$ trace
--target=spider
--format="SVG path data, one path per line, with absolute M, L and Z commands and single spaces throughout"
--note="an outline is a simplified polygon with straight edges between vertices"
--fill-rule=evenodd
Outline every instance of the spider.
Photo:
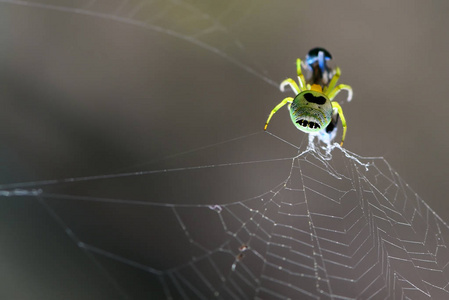
M 341 106 L 336 102 L 332 101 L 341 90 L 348 90 L 348 101 L 352 100 L 352 88 L 344 84 L 336 85 L 341 73 L 338 67 L 334 70 L 330 69 L 326 64 L 326 60 L 330 60 L 331 56 L 329 52 L 322 48 L 315 48 L 310 51 L 306 58 L 306 65 L 314 73 L 307 84 L 301 69 L 301 59 L 298 58 L 296 64 L 299 87 L 293 79 L 289 78 L 283 81 L 280 85 L 281 91 L 284 91 L 285 86 L 289 85 L 296 94 L 296 97 L 288 97 L 283 100 L 271 111 L 264 128 L 266 130 L 270 120 L 274 114 L 287 103 L 291 119 L 295 126 L 300 130 L 307 133 L 316 133 L 323 130 L 329 134 L 335 127 L 338 120 L 338 115 L 341 118 L 343 130 L 341 145 L 342 146 L 345 139 L 347 127 Z M 330 72 L 334 72 L 333 77 Z

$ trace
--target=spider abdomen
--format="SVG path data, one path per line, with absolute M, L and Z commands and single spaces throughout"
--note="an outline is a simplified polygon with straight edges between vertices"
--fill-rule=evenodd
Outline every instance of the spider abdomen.
M 330 100 L 322 93 L 317 91 L 307 90 L 297 95 L 290 106 L 290 114 L 292 121 L 299 130 L 306 132 L 317 132 L 326 127 L 330 123 L 333 109 Z

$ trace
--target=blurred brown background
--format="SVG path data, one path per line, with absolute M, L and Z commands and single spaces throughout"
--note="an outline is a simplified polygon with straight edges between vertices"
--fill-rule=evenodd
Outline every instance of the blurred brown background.
M 261 131 L 268 113 L 284 96 L 274 84 L 295 75 L 295 58 L 304 57 L 309 49 L 318 46 L 327 48 L 342 71 L 341 83 L 352 85 L 354 92 L 353 102 L 347 103 L 339 96 L 348 124 L 345 148 L 362 156 L 383 156 L 404 179 L 444 220 L 449 221 L 449 203 L 447 195 L 449 128 L 449 65 L 448 2 L 444 1 L 240 1 L 212 4 L 207 1 L 99 1 L 0 1 L 0 155 L 2 184 L 116 173 L 124 171 L 155 169 L 149 162 L 169 155 Z M 68 238 L 33 198 L 2 198 L 0 257 L 3 261 L 0 282 L 6 296 L 33 299 L 67 297 L 101 299 L 122 298 L 99 271 Z M 272 120 L 269 131 L 299 146 L 304 135 L 292 126 L 286 112 L 282 110 Z

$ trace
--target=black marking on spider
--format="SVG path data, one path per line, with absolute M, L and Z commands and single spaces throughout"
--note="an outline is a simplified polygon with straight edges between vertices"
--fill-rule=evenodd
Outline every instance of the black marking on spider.
M 320 125 L 317 123 L 301 119 L 296 122 L 296 123 L 304 127 L 308 127 L 312 129 L 320 128 Z
M 304 98 L 309 102 L 314 103 L 320 105 L 321 105 L 325 104 L 326 100 L 326 98 L 322 96 L 315 97 L 312 93 L 306 93 L 305 95 L 304 93 Z

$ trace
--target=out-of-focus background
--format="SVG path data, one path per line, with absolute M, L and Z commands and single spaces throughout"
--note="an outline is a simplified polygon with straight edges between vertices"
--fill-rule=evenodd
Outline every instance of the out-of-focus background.
M 208 1 L 26 1 L 0 1 L 0 184 L 6 184 L 119 173 L 127 171 L 155 169 L 148 163 L 166 156 L 262 131 L 268 112 L 286 96 L 275 86 L 284 79 L 295 75 L 295 58 L 304 57 L 309 49 L 318 46 L 328 49 L 342 72 L 340 83 L 352 85 L 354 92 L 353 102 L 347 103 L 343 95 L 338 96 L 349 126 L 344 148 L 363 156 L 384 157 L 403 178 L 445 221 L 449 221 L 449 203 L 447 195 L 449 130 L 449 37 L 448 2 L 383 1 L 223 1 L 219 4 Z M 2 266 L 0 273 L 0 294 L 8 298 L 33 299 L 83 298 L 108 299 L 121 297 L 107 279 L 115 270 L 107 269 L 105 278 L 92 261 L 85 261 L 84 253 L 62 232 L 61 228 L 35 198 L 4 198 L 1 202 L 0 256 Z M 268 130 L 290 142 L 300 144 L 305 134 L 295 130 L 284 108 L 273 117 Z M 121 229 L 118 225 L 106 234 L 112 237 Z M 145 283 L 131 278 L 122 278 L 138 286 Z M 84 217 L 74 212 L 71 224 Z M 211 161 L 221 162 L 219 156 Z

